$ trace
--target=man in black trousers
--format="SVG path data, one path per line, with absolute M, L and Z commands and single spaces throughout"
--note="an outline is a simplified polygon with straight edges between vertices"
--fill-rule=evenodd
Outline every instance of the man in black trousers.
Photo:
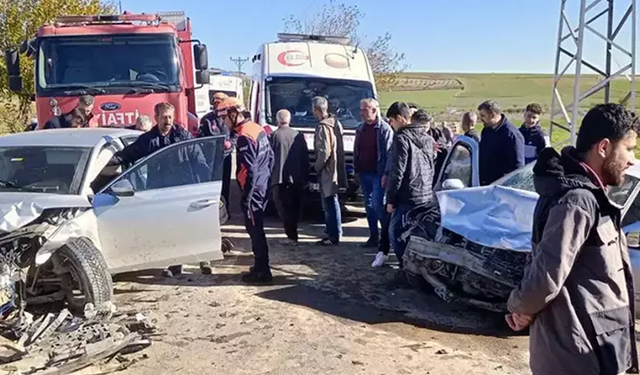
M 281 244 L 295 246 L 298 242 L 298 223 L 300 218 L 301 202 L 303 188 L 307 181 L 309 171 L 308 148 L 303 135 L 290 127 L 291 113 L 285 108 L 276 113 L 278 128 L 271 136 L 271 143 L 274 154 L 274 165 L 271 176 L 271 186 L 274 202 L 279 215 L 283 223 L 287 238 L 282 240 Z

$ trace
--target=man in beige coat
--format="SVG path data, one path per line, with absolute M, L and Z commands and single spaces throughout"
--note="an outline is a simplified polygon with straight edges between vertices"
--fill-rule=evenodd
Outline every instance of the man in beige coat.
M 313 112 L 315 117 L 319 122 L 315 129 L 314 148 L 316 159 L 314 165 L 319 185 L 326 226 L 324 238 L 317 243 L 322 246 L 338 245 L 342 234 L 340 205 L 338 199 L 339 188 L 346 186 L 346 174 L 343 139 L 343 129 L 338 119 L 328 113 L 328 100 L 323 97 L 315 97 L 312 101 Z

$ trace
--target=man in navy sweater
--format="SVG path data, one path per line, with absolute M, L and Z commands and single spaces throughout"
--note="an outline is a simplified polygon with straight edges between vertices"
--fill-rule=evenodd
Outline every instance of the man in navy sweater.
M 539 122 L 542 114 L 542 107 L 536 103 L 532 103 L 526 106 L 524 117 L 524 122 L 519 129 L 523 136 L 525 144 L 524 148 L 525 158 L 525 164 L 528 164 L 536 160 L 538 155 L 547 145 L 544 132 L 541 127 Z
M 479 161 L 480 159 L 480 181 L 481 185 L 488 185 L 507 174 L 523 166 L 524 166 L 524 139 L 521 133 L 510 122 L 502 112 L 498 104 L 494 100 L 489 100 L 482 103 L 478 108 L 479 114 L 484 126 L 481 135 Z

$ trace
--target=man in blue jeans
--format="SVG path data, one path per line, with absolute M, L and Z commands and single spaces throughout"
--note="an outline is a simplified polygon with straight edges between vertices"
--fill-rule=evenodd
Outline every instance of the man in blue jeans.
M 360 112 L 363 122 L 356 130 L 354 149 L 354 162 L 355 174 L 360 183 L 364 199 L 370 235 L 369 239 L 362 246 L 366 248 L 378 248 L 378 252 L 371 267 L 381 267 L 387 259 L 389 251 L 389 243 L 388 232 L 389 216 L 384 209 L 384 188 L 387 178 L 386 169 L 387 159 L 393 139 L 393 132 L 390 126 L 379 117 L 379 104 L 375 99 L 369 98 L 360 101 Z M 378 221 L 380 221 L 382 229 L 381 235 L 378 229 Z
M 312 109 L 315 117 L 319 122 L 315 129 L 314 140 L 314 148 L 316 159 L 314 165 L 320 189 L 326 225 L 325 237 L 317 243 L 322 246 L 331 246 L 339 244 L 342 235 L 341 216 L 338 195 L 340 187 L 346 186 L 346 173 L 342 125 L 335 116 L 328 114 L 328 100 L 324 97 L 313 97 L 312 102 Z
M 428 204 L 432 199 L 432 185 L 435 157 L 435 142 L 428 132 L 428 128 L 423 124 L 415 124 L 409 123 L 412 115 L 409 105 L 403 102 L 396 102 L 390 106 L 387 115 L 392 127 L 397 130 L 393 141 L 386 197 L 387 212 L 391 214 L 390 225 L 390 237 L 395 253 L 400 265 L 400 269 L 395 278 L 394 285 L 402 287 L 410 287 L 403 270 L 403 257 L 407 242 L 399 239 L 405 228 L 405 215 L 414 208 Z

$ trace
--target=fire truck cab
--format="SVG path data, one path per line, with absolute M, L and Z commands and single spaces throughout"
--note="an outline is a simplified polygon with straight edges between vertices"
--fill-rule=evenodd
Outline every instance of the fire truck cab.
M 40 27 L 35 38 L 25 41 L 20 48 L 4 52 L 12 91 L 23 91 L 22 79 L 20 75 L 20 53 L 34 59 L 35 95 L 38 128 L 42 128 L 47 121 L 53 117 L 71 111 L 76 105 L 79 97 L 87 94 L 96 97 L 90 126 L 123 127 L 133 125 L 139 115 L 154 116 L 154 106 L 160 102 L 169 102 L 175 106 L 175 122 L 193 131 L 197 125 L 195 91 L 195 83 L 205 84 L 209 83 L 207 50 L 205 45 L 191 38 L 191 23 L 183 11 L 151 14 L 95 15 L 91 16 L 64 16 Z

